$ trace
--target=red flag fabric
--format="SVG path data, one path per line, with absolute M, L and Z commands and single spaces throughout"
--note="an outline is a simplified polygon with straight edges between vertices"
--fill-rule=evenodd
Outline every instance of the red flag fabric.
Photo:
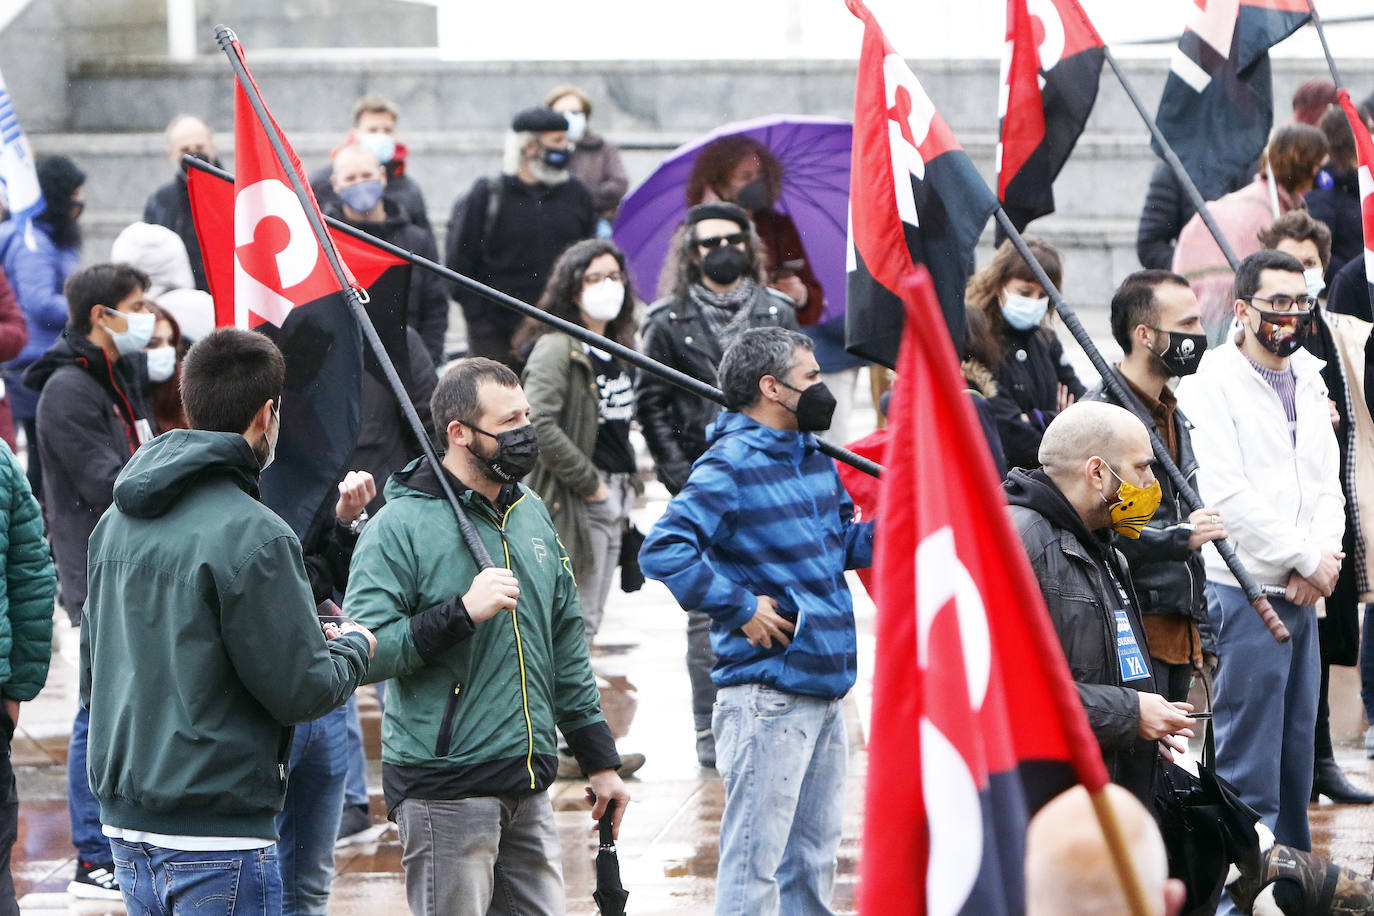
M 996 473 L 949 340 L 938 330 L 943 324 L 929 277 L 919 266 L 902 279 L 901 291 L 907 314 L 891 410 L 876 543 L 877 643 L 859 907 L 862 914 L 1016 914 L 1025 906 L 1022 867 L 1026 824 L 1031 811 L 1076 781 L 1095 792 L 1108 778 L 1039 589 L 1007 512 Z
M 1346 90 L 1340 89 L 1339 99 L 1354 136 L 1357 154 L 1359 187 L 1361 203 L 1361 217 L 1364 243 L 1366 280 L 1369 285 L 1371 301 L 1374 301 L 1374 140 Z
M 251 329 L 267 321 L 281 328 L 292 309 L 342 289 L 287 174 L 274 151 L 268 132 L 278 137 L 317 217 L 320 211 L 300 161 L 270 112 L 265 123 L 257 116 L 243 85 L 235 80 L 235 150 L 236 164 L 233 212 L 233 318 L 231 324 Z M 231 43 L 255 92 L 262 98 L 247 66 L 241 45 L 236 39 Z M 350 274 L 348 285 L 357 286 Z
M 1101 68 L 1105 57 L 1103 46 L 1091 24 L 1072 0 L 1008 0 L 1006 44 L 1000 105 L 1001 129 L 997 151 L 998 197 L 1019 230 L 1031 220 L 1055 211 L 1052 185 L 1081 134 L 1096 99 Z

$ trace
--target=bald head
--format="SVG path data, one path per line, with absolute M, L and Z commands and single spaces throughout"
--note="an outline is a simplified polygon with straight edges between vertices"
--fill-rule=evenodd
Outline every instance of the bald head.
M 1036 814 L 1028 829 L 1025 864 L 1028 916 L 1113 916 L 1130 912 L 1088 793 L 1081 785 L 1060 794 Z M 1183 898 L 1182 884 L 1169 880 L 1165 848 L 1158 827 L 1144 806 L 1129 791 L 1110 783 L 1106 790 L 1153 916 L 1176 913 Z
M 191 115 L 180 115 L 172 119 L 166 130 L 169 158 L 175 167 L 180 169 L 182 156 L 186 154 L 197 155 L 209 161 L 215 160 L 216 152 L 211 129 L 201 118 Z
M 371 180 L 379 180 L 385 183 L 385 170 L 375 154 L 360 144 L 350 143 L 339 148 L 334 154 L 332 160 L 332 180 L 336 189 Z
M 1074 404 L 1059 414 L 1044 431 L 1038 456 L 1045 472 L 1077 511 L 1090 531 L 1111 525 L 1109 506 L 1118 501 L 1115 495 L 1121 481 L 1148 488 L 1154 481 L 1152 466 L 1153 456 L 1149 435 L 1143 423 L 1126 409 L 1103 402 L 1083 401 Z

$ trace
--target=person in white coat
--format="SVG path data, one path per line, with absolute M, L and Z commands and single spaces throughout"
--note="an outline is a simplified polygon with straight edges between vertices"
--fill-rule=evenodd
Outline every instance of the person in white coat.
M 1234 312 L 1240 327 L 1231 338 L 1205 355 L 1197 373 L 1178 384 L 1178 405 L 1191 418 L 1201 498 L 1223 514 L 1238 556 L 1259 584 L 1284 586 L 1287 595 L 1270 599 L 1293 638 L 1282 645 L 1274 640 L 1214 548 L 1205 548 L 1209 624 L 1215 632 L 1219 659 L 1213 701 L 1218 771 L 1260 815 L 1280 843 L 1310 851 L 1307 806 L 1313 778 L 1313 736 L 1320 676 L 1315 604 L 1331 592 L 1339 571 L 1345 518 L 1337 449 L 1321 361 L 1300 347 L 1310 329 L 1315 301 L 1308 293 L 1300 261 L 1281 251 L 1263 250 L 1246 257 L 1236 274 Z

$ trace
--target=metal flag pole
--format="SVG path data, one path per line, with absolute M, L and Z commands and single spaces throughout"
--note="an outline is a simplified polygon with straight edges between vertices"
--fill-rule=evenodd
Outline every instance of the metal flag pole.
M 589 330 L 576 323 L 560 318 L 408 250 L 376 237 L 333 217 L 325 216 L 324 221 L 328 226 L 406 261 L 414 266 L 434 273 L 497 304 L 548 325 L 575 339 L 613 354 L 622 360 L 702 398 L 724 405 L 724 394 L 717 388 L 659 362 L 645 354 Z M 880 477 L 883 469 L 881 465 L 844 448 L 817 437 L 819 449 L 827 455 L 874 477 Z M 230 181 L 234 178 L 230 173 L 187 154 L 182 160 L 184 165 Z
M 274 154 L 285 172 L 335 276 L 341 287 L 340 293 L 350 309 L 382 371 L 413 434 L 420 442 L 424 455 L 434 466 L 439 483 L 454 513 L 461 536 L 480 570 L 492 567 L 493 563 L 473 524 L 462 507 L 444 472 L 433 445 L 375 328 L 356 289 L 348 281 L 348 276 L 328 235 L 320 213 L 288 155 L 263 101 L 234 47 L 236 37 L 229 27 L 219 25 L 215 27 L 216 40 L 229 59 L 237 79 L 271 144 Z
M 1333 81 L 1338 89 L 1343 89 L 1344 85 L 1340 77 L 1326 37 L 1322 21 L 1317 11 L 1313 0 L 1307 0 L 1307 6 L 1311 16 L 1311 20 L 1317 32 Z
M 1085 27 L 1092 33 L 1104 51 L 1104 56 L 1123 89 L 1149 130 L 1152 137 L 1162 151 L 1164 160 L 1168 164 L 1233 271 L 1238 268 L 1240 261 L 1212 215 L 1195 183 L 1122 70 L 1110 48 L 1102 39 L 1077 0 L 1069 0 Z
M 1131 391 L 1119 381 L 1115 372 L 1099 351 L 1076 314 L 1067 304 L 1003 209 L 999 206 L 994 215 L 1020 255 L 1030 268 L 1049 296 L 1060 318 L 1086 354 L 1114 398 L 1141 419 L 1149 435 L 1156 460 L 1162 465 L 1185 502 L 1193 510 L 1204 507 L 1202 500 L 1172 459 L 1150 416 Z M 1237 556 L 1228 539 L 1212 542 L 1275 640 L 1282 643 L 1288 641 L 1291 636 L 1262 590 L 1250 575 Z

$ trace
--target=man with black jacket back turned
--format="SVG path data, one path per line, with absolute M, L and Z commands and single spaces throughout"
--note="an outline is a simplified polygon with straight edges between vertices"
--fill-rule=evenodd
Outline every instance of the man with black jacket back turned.
M 1152 472 L 1153 456 L 1145 426 L 1121 407 L 1091 401 L 1075 404 L 1058 415 L 1046 429 L 1038 454 L 1043 467 L 1032 472 L 1014 468 L 1004 485 L 1013 522 L 1020 534 L 1112 781 L 1129 790 L 1153 811 L 1153 779 L 1159 751 L 1184 749 L 1178 738 L 1192 737 L 1189 703 L 1168 701 L 1156 691 L 1131 579 L 1123 557 L 1112 545 L 1111 532 L 1136 537 L 1159 503 L 1160 491 Z
M 1205 507 L 1189 513 L 1173 480 L 1156 461 L 1154 475 L 1162 487 L 1162 503 L 1138 538 L 1118 538 L 1115 545 L 1126 558 L 1135 586 L 1157 688 L 1170 701 L 1187 700 L 1193 670 L 1209 657 L 1214 665 L 1216 649 L 1200 635 L 1198 623 L 1206 621 L 1205 572 L 1201 556 L 1201 545 L 1227 536 L 1218 510 Z M 1194 374 L 1208 345 L 1197 300 L 1185 278 L 1165 270 L 1144 270 L 1127 276 L 1111 301 L 1111 332 L 1125 354 L 1113 374 L 1148 413 L 1137 418 L 1154 426 L 1176 465 L 1196 488 L 1197 463 L 1191 444 L 1190 424 L 1178 409 L 1168 380 Z M 1136 411 L 1134 406 L 1120 402 L 1102 382 L 1085 396 Z

